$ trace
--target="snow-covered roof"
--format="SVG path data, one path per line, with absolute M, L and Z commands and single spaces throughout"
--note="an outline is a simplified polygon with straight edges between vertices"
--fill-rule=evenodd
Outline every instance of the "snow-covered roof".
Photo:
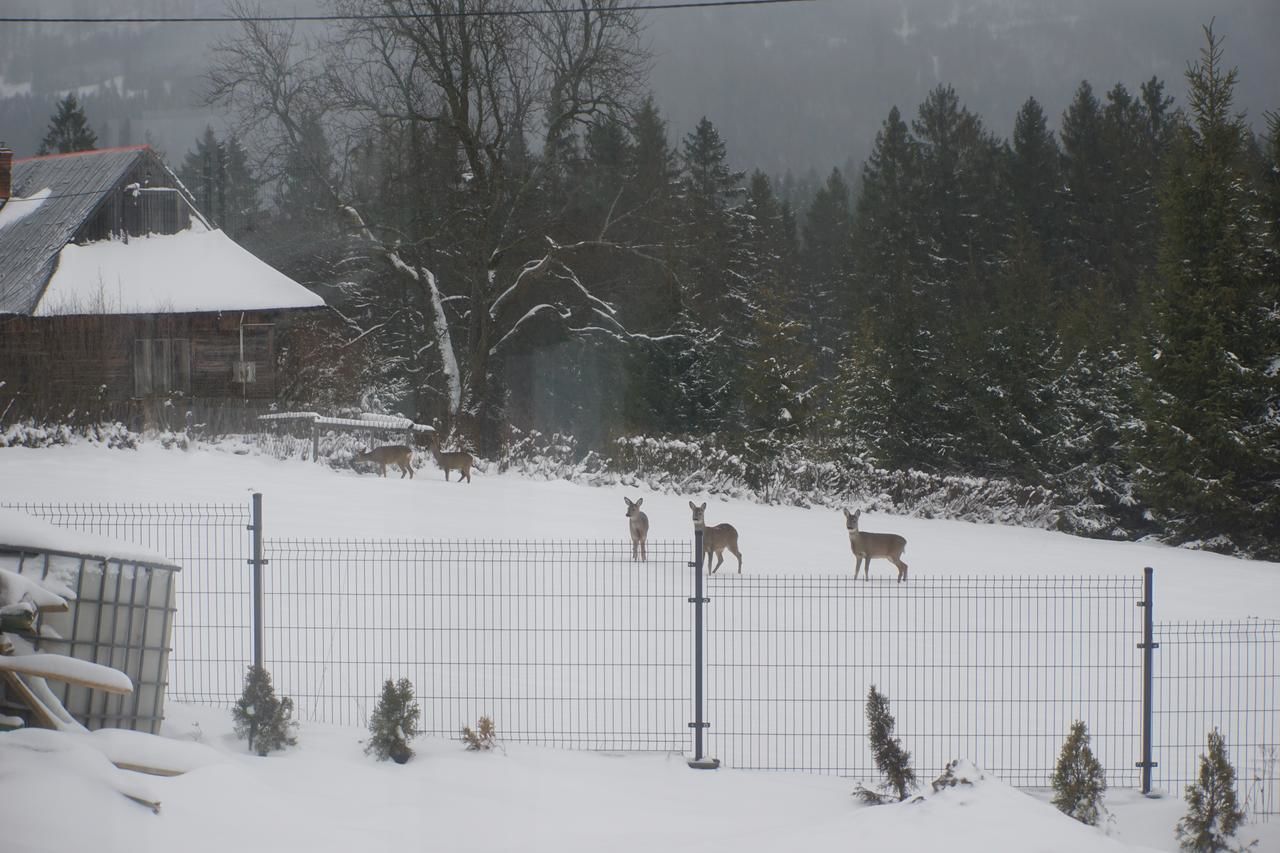
M 252 255 L 219 230 L 209 230 L 194 220 L 190 229 L 171 235 L 152 235 L 124 240 L 106 240 L 83 245 L 69 244 L 61 249 L 56 269 L 33 315 L 185 313 L 320 307 L 325 304 L 320 297 Z
M 119 561 L 180 568 L 173 560 L 153 550 L 97 534 L 62 528 L 18 510 L 0 508 L 0 549 L 35 552 L 61 552 Z
M 156 176 L 157 189 L 181 192 L 176 177 L 149 147 L 136 146 L 14 160 L 11 198 L 0 201 L 0 313 L 18 315 L 172 313 L 291 309 L 323 306 L 323 300 L 234 243 L 220 231 L 207 229 L 198 215 L 191 216 L 192 228 L 177 234 L 85 243 L 81 231 L 106 205 L 124 193 L 135 196 L 148 190 L 136 186 L 137 175 Z
M 0 313 L 29 314 L 37 301 L 51 272 L 59 250 L 67 244 L 141 158 L 153 155 L 143 146 L 130 147 L 14 160 L 12 168 L 12 197 L 0 205 L 5 224 L 0 229 Z

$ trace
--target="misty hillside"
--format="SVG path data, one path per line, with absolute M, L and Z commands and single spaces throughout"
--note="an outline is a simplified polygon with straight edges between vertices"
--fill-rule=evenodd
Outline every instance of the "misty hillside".
M 1242 0 L 1228 4 L 1191 0 L 1141 0 L 1119 3 L 1090 0 L 872 0 L 868 2 L 826 2 L 754 9 L 653 14 L 650 32 L 657 55 L 650 80 L 674 128 L 690 128 L 705 113 L 733 143 L 730 156 L 744 167 L 759 167 L 773 174 L 861 162 L 892 105 L 909 114 L 939 82 L 953 84 L 962 101 L 1002 136 L 1010 131 L 1018 103 L 1036 96 L 1055 125 L 1080 81 L 1087 78 L 1101 91 L 1120 81 L 1132 90 L 1153 75 L 1165 80 L 1169 93 L 1184 102 L 1183 70 L 1201 42 L 1201 26 L 1216 16 L 1215 30 L 1226 35 L 1229 55 L 1242 72 L 1237 104 L 1257 121 L 1263 111 L 1280 107 L 1275 81 L 1280 78 L 1280 6 L 1270 0 Z
M 1280 104 L 1274 81 L 1280 78 L 1280 15 L 1273 0 L 1238 0 L 1229 4 L 1192 0 L 1137 0 L 1118 4 L 1096 0 L 826 0 L 775 7 L 661 11 L 647 16 L 654 59 L 649 80 L 674 136 L 686 133 L 706 114 L 731 142 L 729 156 L 739 166 L 781 175 L 861 162 L 892 105 L 910 115 L 932 87 L 941 82 L 953 84 L 962 101 L 1000 135 L 1010 132 L 1016 107 L 1031 94 L 1043 104 L 1054 125 L 1082 78 L 1102 91 L 1121 81 L 1132 90 L 1155 74 L 1182 103 L 1184 65 L 1199 49 L 1202 25 L 1214 17 L 1241 76 L 1237 103 L 1254 119 Z M 200 25 L 6 25 L 0 32 L 0 136 L 22 156 L 37 147 L 58 96 L 76 89 L 103 146 L 152 142 L 172 160 L 181 159 L 207 123 L 222 126 L 216 111 L 201 104 L 209 46 L 235 28 L 205 23 Z M 224 15 L 224 0 L 13 0 L 4 6 L 10 15 Z M 268 12 L 308 14 L 327 7 L 322 0 L 269 0 L 258 5 Z M 76 63 L 66 63 L 67 50 L 74 50 Z

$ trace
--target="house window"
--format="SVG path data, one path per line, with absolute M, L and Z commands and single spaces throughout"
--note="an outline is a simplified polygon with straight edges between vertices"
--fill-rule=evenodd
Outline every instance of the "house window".
M 191 357 L 189 340 L 177 338 L 136 339 L 134 356 L 135 396 L 142 397 L 168 394 L 176 392 L 191 393 Z

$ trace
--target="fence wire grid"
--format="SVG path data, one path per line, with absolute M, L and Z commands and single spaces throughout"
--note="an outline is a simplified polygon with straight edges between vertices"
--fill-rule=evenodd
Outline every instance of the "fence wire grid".
M 177 562 L 182 568 L 176 579 L 176 602 L 166 696 L 175 701 L 230 705 L 241 695 L 245 664 L 252 659 L 250 549 L 250 510 L 248 504 L 82 504 L 2 504 L 7 508 L 22 511 L 60 527 L 99 534 L 149 548 Z
M 265 588 L 267 665 L 280 691 L 293 697 L 302 718 L 364 726 L 386 679 L 408 678 L 414 684 L 426 733 L 453 736 L 485 715 L 494 720 L 503 739 L 600 750 L 683 750 L 687 738 L 690 674 L 687 577 L 688 544 L 650 541 L 647 562 L 632 562 L 629 543 L 563 542 L 267 540 L 269 567 Z
M 870 778 L 878 777 L 869 749 L 864 708 L 871 684 L 890 700 L 896 731 L 921 777 L 928 779 L 956 757 L 965 757 L 1016 786 L 1046 786 L 1072 720 L 1087 720 L 1094 749 L 1114 785 L 1134 786 L 1141 731 L 1141 656 L 1134 643 L 1141 630 L 1141 578 L 921 577 L 902 584 L 887 580 L 860 581 L 849 577 L 713 577 L 709 578 L 708 641 L 709 752 L 730 766 L 757 769 L 789 769 Z
M 1141 755 L 1141 578 L 913 577 L 901 586 L 888 579 L 720 574 L 705 576 L 705 708 L 707 752 L 731 767 L 877 777 L 868 754 L 863 708 L 872 683 L 889 698 L 899 736 L 923 779 L 955 757 L 966 757 L 1017 786 L 1045 787 L 1072 720 L 1083 719 L 1113 787 L 1136 786 Z M 464 542 L 268 539 L 264 572 L 265 660 L 281 693 L 292 696 L 302 719 L 358 725 L 365 723 L 385 679 L 410 678 L 422 706 L 424 732 L 448 737 L 490 715 L 502 739 L 585 749 L 688 751 L 694 690 L 692 549 L 688 543 L 650 542 L 648 563 L 631 561 L 630 542 Z M 1226 738 L 1242 801 L 1253 818 L 1280 813 L 1280 622 L 1155 623 L 1152 719 L 1154 787 L 1177 797 L 1196 777 L 1208 730 L 1218 728 Z M 61 526 L 103 534 L 154 549 L 180 564 L 167 696 L 177 701 L 232 705 L 252 656 L 251 511 L 246 505 L 5 504 Z

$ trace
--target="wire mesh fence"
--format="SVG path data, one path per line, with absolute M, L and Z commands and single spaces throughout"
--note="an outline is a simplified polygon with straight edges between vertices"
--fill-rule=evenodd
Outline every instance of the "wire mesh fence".
M 1084 720 L 1113 785 L 1133 785 L 1141 732 L 1141 659 L 1135 644 L 1141 633 L 1141 578 L 1049 578 L 921 577 L 902 585 L 888 580 L 856 581 L 850 577 L 715 576 L 710 579 L 708 614 L 708 708 L 710 753 L 736 768 L 801 770 L 867 778 L 877 777 L 868 744 L 864 708 L 871 684 L 890 700 L 899 736 L 921 778 L 930 778 L 953 758 L 966 757 L 1016 786 L 1047 786 L 1060 748 L 1073 720 Z
M 177 578 L 176 603 L 172 634 L 173 650 L 169 656 L 167 698 L 178 701 L 230 704 L 240 695 L 245 664 L 251 659 L 251 616 L 248 525 L 251 519 L 248 504 L 5 504 L 7 508 L 20 510 L 61 527 L 105 535 L 155 550 L 183 566 Z
M 1142 714 L 1142 578 L 914 577 L 906 584 L 833 577 L 718 574 L 706 577 L 705 706 L 707 753 L 731 767 L 876 777 L 866 739 L 864 703 L 872 683 L 890 699 L 898 734 L 923 778 L 955 757 L 966 757 L 1015 785 L 1044 787 L 1072 720 L 1084 719 L 1112 787 L 1137 786 Z M 475 542 L 267 539 L 264 620 L 266 662 L 281 693 L 293 697 L 302 719 L 363 725 L 386 679 L 408 677 L 419 695 L 425 732 L 449 736 L 489 715 L 504 739 L 587 749 L 687 751 L 695 682 L 690 544 L 650 542 L 648 563 L 632 562 L 628 542 Z M 1157 623 L 1153 699 L 1154 785 L 1176 795 L 1195 778 L 1209 729 L 1223 732 L 1238 774 L 1240 795 L 1252 817 L 1279 813 L 1277 754 L 1280 744 L 1280 622 Z M 245 667 L 252 660 L 251 511 L 246 505 L 7 504 L 60 526 L 104 534 L 158 551 L 180 564 L 167 695 L 172 700 L 231 705 L 240 694 Z
M 452 736 L 484 715 L 492 718 L 502 739 L 599 750 L 682 750 L 687 740 L 690 677 L 687 544 L 649 542 L 647 562 L 633 562 L 628 544 L 597 542 L 485 542 L 269 540 L 265 595 L 267 665 L 279 689 L 293 698 L 301 718 L 364 726 L 386 679 L 408 678 L 415 686 L 426 732 Z
M 1238 797 L 1249 815 L 1272 815 L 1280 813 L 1280 655 L 1280 621 L 1251 620 L 1246 622 L 1164 623 L 1158 625 L 1153 717 L 1156 766 L 1153 781 L 1172 795 L 1181 797 L 1184 787 L 1197 779 L 1200 755 L 1207 750 L 1207 733 L 1216 728 L 1224 737 L 1228 753 L 1237 774 Z

